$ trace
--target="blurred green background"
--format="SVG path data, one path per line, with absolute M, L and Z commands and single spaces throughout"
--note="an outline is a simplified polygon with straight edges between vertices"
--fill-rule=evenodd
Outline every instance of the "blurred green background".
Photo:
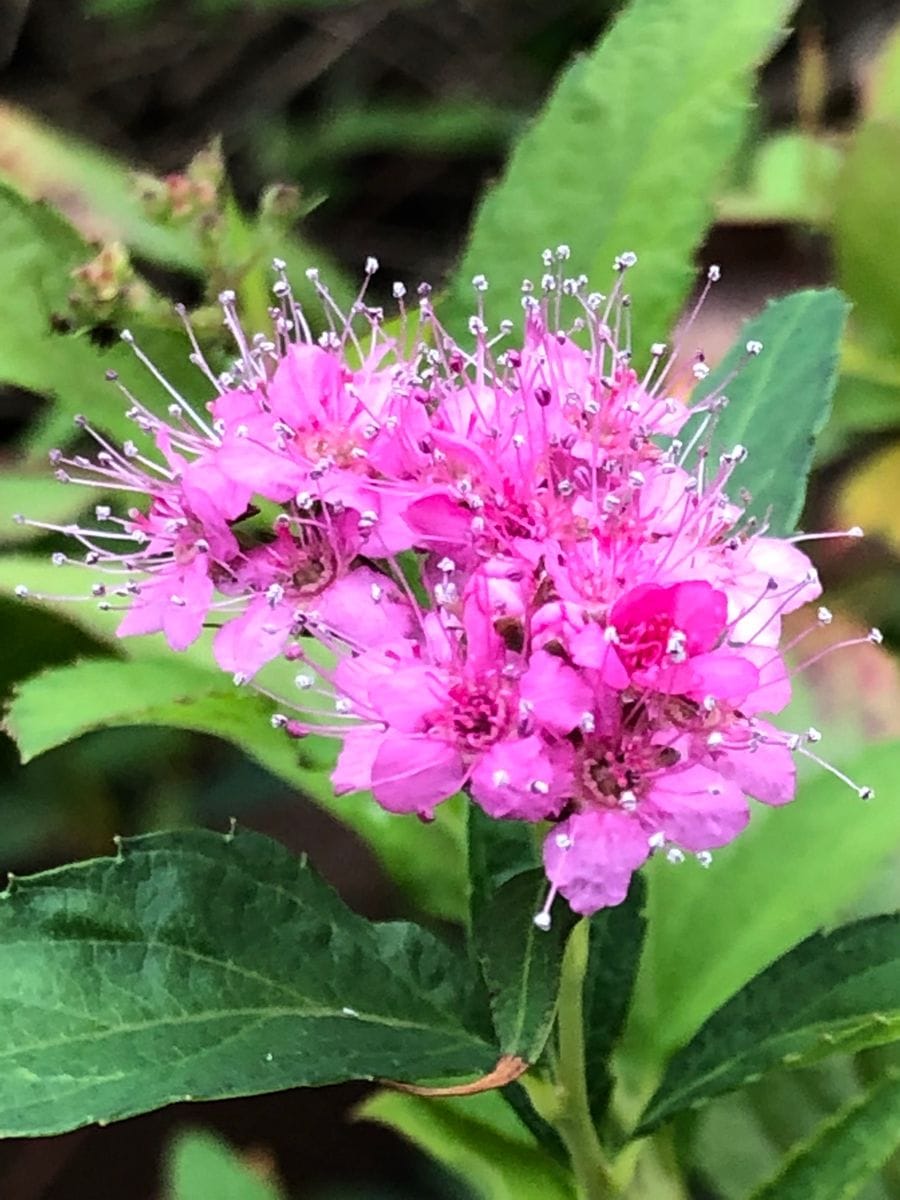
M 40 668 L 111 648 L 54 613 L 20 605 L 12 597 L 25 532 L 7 519 L 18 509 L 67 520 L 71 499 L 45 486 L 44 454 L 61 434 L 60 415 L 41 396 L 52 389 L 24 311 L 28 299 L 7 281 L 12 268 L 32 271 L 85 320 L 89 346 L 103 349 L 133 309 L 166 345 L 174 326 L 167 308 L 142 283 L 196 307 L 203 332 L 205 302 L 236 274 L 246 309 L 261 306 L 246 264 L 249 243 L 327 272 L 337 295 L 350 294 L 367 254 L 377 254 L 383 269 L 374 286 L 386 299 L 392 279 L 441 282 L 461 251 L 472 207 L 566 62 L 594 43 L 619 5 L 609 0 L 369 0 L 363 3 L 280 0 L 7 0 L 0 4 L 0 178 L 28 198 L 49 200 L 93 244 L 125 243 L 141 277 L 115 248 L 79 273 L 79 251 L 59 232 L 32 246 L 9 235 L 0 254 L 0 377 L 15 384 L 0 390 L 1 692 Z M 834 417 L 823 438 L 804 525 L 812 529 L 862 524 L 870 536 L 862 544 L 826 543 L 819 560 L 839 629 L 850 633 L 878 623 L 896 650 L 900 633 L 900 4 L 811 0 L 800 7 L 795 31 L 763 68 L 740 153 L 718 189 L 715 224 L 698 261 L 722 263 L 724 277 L 690 335 L 712 362 L 727 349 L 741 321 L 768 297 L 811 283 L 837 281 L 855 303 Z M 288 1194 L 301 1200 L 468 1197 L 463 1185 L 381 1128 L 347 1120 L 366 1089 L 354 1086 L 169 1110 L 104 1130 L 93 1128 L 43 1142 L 0 1144 L 0 1196 L 4 1200 L 207 1199 L 252 1200 Z M 0 865 L 20 873 L 109 850 L 111 836 L 191 823 L 223 826 L 231 815 L 309 854 L 352 905 L 375 917 L 402 913 L 406 901 L 354 835 L 229 745 L 201 734 L 150 728 L 93 733 L 22 768 L 11 743 L 0 737 Z M 770 1160 L 879 1066 L 874 1056 L 796 1075 L 761 1092 L 722 1101 L 684 1136 L 707 1165 L 694 1178 L 695 1196 L 738 1200 Z M 809 680 L 812 708 L 852 741 L 900 734 L 900 692 L 895 663 L 867 647 L 821 665 Z M 218 1129 L 240 1157 L 201 1139 L 170 1141 L 183 1124 Z M 866 1197 L 900 1195 L 900 1179 L 888 1171 Z M 872 881 L 873 906 L 884 905 L 888 876 Z M 684 146 L 685 187 L 690 187 L 691 146 Z M 741 1130 L 742 1155 L 723 1154 Z M 72 383 L 89 394 L 94 375 Z M 26 547 L 50 552 L 52 537 Z

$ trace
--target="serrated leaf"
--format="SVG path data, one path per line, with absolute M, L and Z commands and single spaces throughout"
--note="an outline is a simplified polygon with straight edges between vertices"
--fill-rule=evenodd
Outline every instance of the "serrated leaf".
M 810 1141 L 795 1148 L 787 1158 L 776 1176 L 753 1193 L 751 1200 L 852 1200 L 900 1144 L 900 1071 L 895 1070 L 823 1124 Z
M 876 788 L 876 799 L 865 805 L 838 779 L 821 775 L 801 786 L 793 804 L 778 810 L 756 808 L 749 828 L 734 843 L 716 852 L 709 871 L 687 863 L 675 868 L 664 860 L 649 864 L 648 930 L 626 1037 L 628 1058 L 652 1079 L 662 1062 L 690 1039 L 705 1020 L 753 976 L 818 928 L 830 923 L 861 893 L 876 869 L 900 844 L 896 811 L 890 799 L 900 779 L 900 746 L 895 742 L 872 747 L 856 761 L 840 764 Z
M 836 1052 L 884 1044 L 900 1038 L 900 915 L 884 915 L 856 922 L 826 934 L 813 935 L 758 976 L 709 1019 L 693 1040 L 674 1057 L 639 1123 L 638 1134 L 649 1133 L 677 1113 L 739 1087 L 776 1066 L 799 1067 Z
M 488 1200 L 575 1200 L 574 1189 L 566 1170 L 541 1150 L 495 1093 L 457 1099 L 424 1100 L 418 1097 L 379 1091 L 356 1111 L 363 1119 L 376 1121 L 395 1130 L 431 1155 L 468 1183 L 476 1196 Z
M 801 511 L 813 455 L 814 438 L 827 422 L 836 380 L 841 338 L 848 310 L 847 302 L 835 289 L 801 291 L 769 303 L 762 313 L 744 325 L 733 349 L 695 392 L 695 403 L 724 386 L 729 402 L 717 419 L 711 444 L 711 462 L 740 443 L 748 450 L 748 458 L 734 473 L 734 485 L 747 488 L 754 497 L 747 511 L 767 521 L 774 536 L 792 533 Z M 762 343 L 762 354 L 747 361 L 746 344 L 753 341 Z
M 492 900 L 473 913 L 472 930 L 474 947 L 490 997 L 494 1026 L 502 1051 L 533 1064 L 541 1054 L 552 1026 L 555 1013 L 565 944 L 576 918 L 568 906 L 557 906 L 550 929 L 545 931 L 536 928 L 533 917 L 542 906 L 548 889 L 545 873 L 539 869 L 517 875 L 499 888 Z
M 408 923 L 373 924 L 352 913 L 306 864 L 269 839 L 242 830 L 232 837 L 196 830 L 124 841 L 119 857 L 96 859 L 17 881 L 0 904 L 0 1132 L 7 1136 L 48 1134 L 143 1112 L 182 1098 L 221 1098 L 359 1078 L 422 1080 L 482 1075 L 498 1060 L 487 1029 L 486 1001 L 471 991 L 466 961 L 424 930 Z
M 336 799 L 327 776 L 337 750 L 332 742 L 311 736 L 298 744 L 271 726 L 272 703 L 256 693 L 235 687 L 220 670 L 169 653 L 162 657 L 143 657 L 136 661 L 90 660 L 41 673 L 17 685 L 7 709 L 4 728 L 15 741 L 24 762 L 87 732 L 101 728 L 136 725 L 166 726 L 214 735 L 231 742 L 253 759 L 328 810 L 372 846 L 392 875 L 430 911 L 452 918 L 461 917 L 464 890 L 461 875 L 463 855 L 458 815 L 445 805 L 436 822 L 424 827 L 417 819 L 388 813 L 367 796 Z
M 168 1154 L 166 1200 L 271 1200 L 282 1200 L 282 1191 L 244 1163 L 230 1147 L 206 1131 L 185 1131 L 177 1136 Z
M 613 1085 L 613 1075 L 609 1061 L 623 1029 L 629 1007 L 640 960 L 646 924 L 643 910 L 646 899 L 646 886 L 642 875 L 634 875 L 627 898 L 621 905 L 600 910 L 589 919 L 588 965 L 583 986 L 585 1061 L 588 1096 L 592 1116 L 597 1126 L 605 1117 Z
M 604 290 L 615 256 L 626 250 L 638 252 L 638 265 L 629 276 L 640 347 L 664 337 L 693 280 L 692 257 L 712 216 L 713 191 L 739 143 L 751 91 L 752 72 L 773 46 L 795 4 L 785 0 L 633 0 L 591 52 L 566 69 L 542 111 L 514 146 L 501 181 L 487 192 L 475 216 L 464 257 L 452 285 L 442 316 L 452 328 L 463 328 L 473 304 L 470 282 L 475 274 L 486 274 L 491 286 L 485 298 L 488 317 L 494 322 L 519 312 L 521 277 L 541 275 L 540 252 L 563 242 L 571 246 L 574 273 L 593 272 L 594 285 Z

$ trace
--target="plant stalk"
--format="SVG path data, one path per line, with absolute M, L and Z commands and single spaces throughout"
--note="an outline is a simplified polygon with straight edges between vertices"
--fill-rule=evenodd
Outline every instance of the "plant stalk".
M 554 1123 L 569 1153 L 579 1200 L 612 1200 L 620 1194 L 613 1182 L 590 1112 L 586 1074 L 583 999 L 584 981 L 588 963 L 589 928 L 587 920 L 581 920 L 572 932 L 564 955 L 557 1013 L 558 1057 L 557 1080 L 560 1104 Z

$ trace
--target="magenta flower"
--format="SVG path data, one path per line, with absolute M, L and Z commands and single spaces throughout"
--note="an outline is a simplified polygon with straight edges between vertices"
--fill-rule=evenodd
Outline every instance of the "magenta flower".
M 665 380 L 673 358 L 657 344 L 642 375 L 615 331 L 623 327 L 621 277 L 606 299 L 563 273 L 567 252 L 548 253 L 541 288 L 524 287 L 524 325 L 517 339 L 510 321 L 490 336 L 478 300 L 487 283 L 476 279 L 476 308 L 465 345 L 448 336 L 421 288 L 416 339 L 400 284 L 394 288 L 407 327 L 401 344 L 383 330 L 381 312 L 359 301 L 345 318 L 314 276 L 331 330 L 317 339 L 279 270 L 272 336 L 244 334 L 230 293 L 221 302 L 241 356 L 230 374 L 217 379 L 193 347 L 214 392 L 202 413 L 174 393 L 168 423 L 133 402 L 131 414 L 150 446 L 115 448 L 82 422 L 99 447 L 96 458 L 53 456 L 62 479 L 146 500 L 120 517 L 106 503 L 97 508 L 98 529 L 67 528 L 104 581 L 92 589 L 105 607 L 124 608 L 121 636 L 162 630 L 173 649 L 183 649 L 211 624 L 215 659 L 236 681 L 274 693 L 254 677 L 276 658 L 294 663 L 294 688 L 272 720 L 294 738 L 325 733 L 343 740 L 332 782 L 337 793 L 368 790 L 387 811 L 431 817 L 444 800 L 462 790 L 491 817 L 544 823 L 548 901 L 535 921 L 545 928 L 557 892 L 583 914 L 624 900 L 632 873 L 653 853 L 709 864 L 711 852 L 739 835 L 750 817 L 751 800 L 781 806 L 794 796 L 798 755 L 822 763 L 865 797 L 871 795 L 816 756 L 817 731 L 785 733 L 767 720 L 790 700 L 790 677 L 780 645 L 782 616 L 819 597 L 820 582 L 796 539 L 777 539 L 744 517 L 739 470 L 748 453 L 741 445 L 711 461 L 709 435 L 726 400 L 715 392 L 693 407 L 669 395 Z

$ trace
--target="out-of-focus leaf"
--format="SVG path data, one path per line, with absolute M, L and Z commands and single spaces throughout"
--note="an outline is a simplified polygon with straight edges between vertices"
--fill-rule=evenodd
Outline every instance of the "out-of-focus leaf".
M 79 515 L 96 497 L 96 492 L 89 496 L 84 489 L 66 486 L 58 482 L 48 469 L 39 474 L 0 467 L 0 544 L 26 541 L 39 535 L 41 531 L 27 525 L 16 523 L 13 518 L 18 513 L 32 520 L 54 523 L 66 523 Z
M 145 258 L 177 268 L 196 270 L 200 267 L 199 255 L 187 226 L 160 225 L 146 217 L 125 166 L 101 151 L 55 131 L 21 109 L 7 103 L 0 103 L 0 178 L 5 178 L 26 196 L 56 206 L 88 241 L 125 241 Z
M 754 498 L 748 510 L 767 520 L 775 536 L 792 532 L 801 510 L 812 460 L 814 438 L 827 422 L 835 383 L 840 343 L 848 308 L 845 299 L 834 289 L 801 291 L 768 304 L 764 311 L 744 325 L 733 349 L 696 391 L 697 402 L 721 388 L 726 390 L 729 402 L 717 419 L 711 446 L 712 462 L 739 443 L 748 450 L 748 460 L 735 471 L 735 483 L 750 490 Z M 762 353 L 748 360 L 746 346 L 752 342 L 762 343 Z
M 720 222 L 742 224 L 795 222 L 812 225 L 825 225 L 831 215 L 833 186 L 841 167 L 842 155 L 836 145 L 797 131 L 789 131 L 767 137 L 757 149 L 750 177 L 744 190 L 727 192 L 717 203 L 717 214 Z
M 277 1200 L 282 1200 L 283 1192 L 246 1163 L 222 1141 L 205 1131 L 183 1131 L 176 1137 L 169 1151 L 167 1162 L 167 1184 L 165 1200 Z
M 476 96 L 458 100 L 445 100 L 431 106 L 418 105 L 414 108 L 374 103 L 365 107 L 340 107 L 315 124 L 286 124 L 268 128 L 259 151 L 265 161 L 272 159 L 289 162 L 293 172 L 300 176 L 317 164 L 334 162 L 336 158 L 368 152 L 401 150 L 432 154 L 466 154 L 475 149 L 505 144 L 522 122 L 520 110 L 503 107 Z
M 420 927 L 403 922 L 374 925 L 353 913 L 302 861 L 292 858 L 278 843 L 246 831 L 224 835 L 195 831 L 125 840 L 117 857 L 96 859 L 16 881 L 0 902 L 0 1048 L 5 1064 L 0 1081 L 0 1130 L 8 1136 L 50 1134 L 101 1120 L 119 1119 L 185 1098 L 222 1098 L 358 1078 L 424 1080 L 478 1076 L 494 1068 L 498 1053 L 489 1040 L 486 998 L 472 988 L 467 961 Z
M 85 262 L 92 254 L 72 227 L 46 207 L 28 202 L 11 189 L 0 185 L 0 276 L 5 284 L 0 292 L 0 326 L 5 331 L 0 343 L 0 381 L 52 398 L 59 414 L 84 414 L 100 426 L 124 438 L 133 437 L 135 426 L 124 417 L 128 404 L 113 383 L 106 381 L 103 374 L 110 369 L 117 371 L 123 384 L 152 407 L 157 402 L 163 412 L 171 399 L 123 343 L 103 351 L 93 344 L 87 332 L 53 332 L 54 315 L 67 313 L 72 270 Z M 189 348 L 183 336 L 165 331 L 136 329 L 139 342 L 176 388 L 207 394 L 201 374 L 188 362 Z
M 572 246 L 574 272 L 592 272 L 595 286 L 603 287 L 617 254 L 634 250 L 640 260 L 630 277 L 639 349 L 664 336 L 693 279 L 692 257 L 712 216 L 713 191 L 738 145 L 750 96 L 752 73 L 777 40 L 794 6 L 787 0 L 633 0 L 594 49 L 565 71 L 542 111 L 515 145 L 501 181 L 488 190 L 475 216 L 469 242 L 442 314 L 452 329 L 462 329 L 473 305 L 470 281 L 475 274 L 486 274 L 492 287 L 485 297 L 487 315 L 494 323 L 519 311 L 521 277 L 541 275 L 540 252 L 561 242 Z
M 198 274 L 205 270 L 204 255 L 198 238 L 188 225 L 164 224 L 151 219 L 145 211 L 127 164 L 102 151 L 54 130 L 14 106 L 0 102 L 0 177 L 11 181 L 24 195 L 57 206 L 87 240 L 121 241 L 142 258 Z M 274 246 L 261 241 L 256 251 L 264 268 L 275 254 L 285 260 L 298 293 L 311 300 L 315 296 L 303 272 L 311 265 L 317 265 L 334 296 L 343 304 L 352 297 L 352 289 L 335 261 L 320 248 L 293 233 Z M 123 0 L 136 8 L 144 0 Z
M 867 534 L 882 538 L 896 553 L 900 553 L 900 513 L 897 506 L 897 486 L 900 479 L 900 442 L 893 441 L 865 460 L 862 465 L 850 474 L 842 484 L 836 500 L 836 512 L 838 521 L 861 525 Z
M 459 1100 L 450 1097 L 434 1100 L 379 1091 L 357 1109 L 358 1116 L 393 1128 L 465 1180 L 482 1200 L 574 1200 L 575 1194 L 567 1172 L 538 1146 L 496 1094 L 488 1093 Z
M 777 1070 L 741 1091 L 717 1098 L 682 1124 L 691 1130 L 688 1142 L 682 1141 L 682 1151 L 720 1200 L 743 1200 L 775 1174 L 791 1147 L 809 1140 L 821 1124 L 864 1092 L 852 1055 L 836 1055 L 799 1071 Z M 893 1200 L 893 1190 L 879 1179 L 870 1179 L 861 1196 L 866 1200 Z
M 703 1022 L 748 980 L 805 937 L 832 920 L 864 889 L 875 868 L 900 846 L 900 831 L 892 795 L 900 784 L 900 743 L 875 746 L 848 767 L 876 789 L 876 798 L 866 804 L 838 779 L 821 775 L 801 786 L 795 803 L 776 811 L 756 808 L 749 828 L 733 844 L 716 852 L 709 871 L 688 863 L 678 867 L 656 860 L 649 868 L 649 926 L 626 1036 L 625 1059 L 644 1085 L 653 1086 L 660 1066 L 676 1048 L 685 1044 Z
M 858 1195 L 869 1178 L 881 1167 L 900 1144 L 900 1070 L 895 1070 L 871 1088 L 867 1094 L 854 1101 L 821 1125 L 813 1140 L 794 1148 L 776 1176 L 752 1194 L 751 1200 L 850 1200 Z
M 839 282 L 854 302 L 854 324 L 866 341 L 892 352 L 900 351 L 900 299 L 895 285 L 900 262 L 893 214 L 900 203 L 900 181 L 894 167 L 900 153 L 900 28 L 885 45 L 874 71 L 864 120 L 852 140 L 836 189 L 834 246 Z
M 870 917 L 826 934 L 814 934 L 755 978 L 707 1021 L 692 1041 L 675 1055 L 639 1123 L 638 1134 L 649 1133 L 680 1111 L 699 1106 L 715 1096 L 736 1089 L 778 1065 L 798 1067 L 837 1052 L 886 1044 L 900 1038 L 900 915 Z
M 170 654 L 136 661 L 94 660 L 46 671 L 16 686 L 4 723 L 25 762 L 88 731 L 108 727 L 136 725 L 166 726 L 211 734 L 232 742 L 250 757 L 331 812 L 371 845 L 398 883 L 410 890 L 426 910 L 459 919 L 465 898 L 461 877 L 463 857 L 458 813 L 443 805 L 439 820 L 425 827 L 416 818 L 387 813 L 367 795 L 336 799 L 328 776 L 336 751 L 333 742 L 312 736 L 294 744 L 270 723 L 272 703 L 248 690 L 235 688 L 222 672 Z

